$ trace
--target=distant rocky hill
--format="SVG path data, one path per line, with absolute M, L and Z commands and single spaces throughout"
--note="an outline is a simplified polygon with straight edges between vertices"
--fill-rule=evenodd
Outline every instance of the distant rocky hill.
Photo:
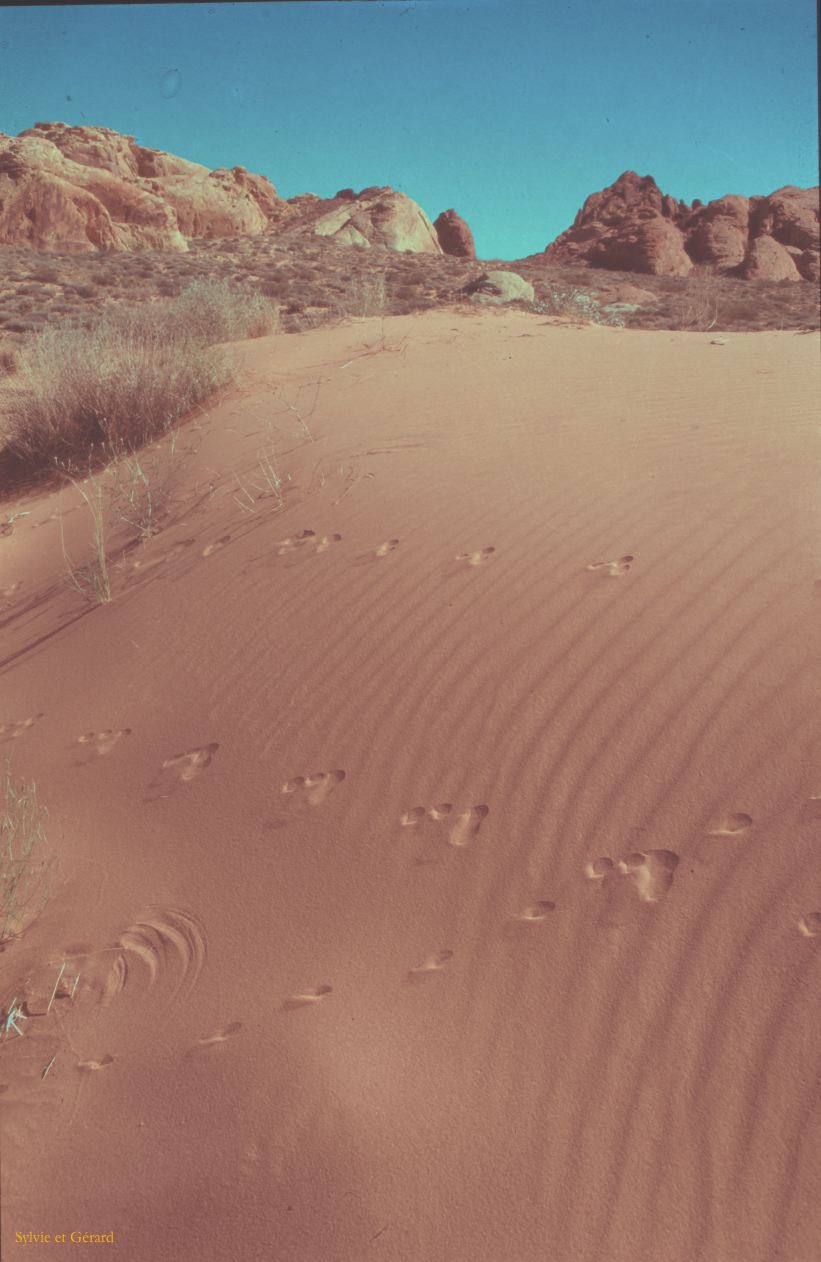
M 749 279 L 819 281 L 819 189 L 786 186 L 764 197 L 728 195 L 704 205 L 698 199 L 690 206 L 662 193 L 653 179 L 628 170 L 609 187 L 588 197 L 573 224 L 543 251 L 545 260 L 557 264 L 581 263 L 594 267 L 657 275 L 684 276 L 697 264 L 711 264 L 721 273 Z
M 104 127 L 41 122 L 13 137 L 0 133 L 0 244 L 48 252 L 89 253 L 100 250 L 188 252 L 190 242 L 272 235 L 283 245 L 322 238 L 347 246 L 473 259 L 477 256 L 470 227 L 452 208 L 442 212 L 434 223 L 412 199 L 388 186 L 341 190 L 331 199 L 308 193 L 284 200 L 269 179 L 240 167 L 213 169 L 136 143 L 135 138 Z M 750 279 L 819 281 L 819 189 L 782 188 L 766 197 L 727 196 L 704 205 L 697 201 L 690 206 L 662 193 L 653 179 L 628 171 L 609 187 L 588 197 L 572 226 L 532 260 L 662 276 L 684 276 L 697 264 L 712 264 L 721 274 Z
M 14 137 L 0 133 L 0 244 L 24 246 L 42 251 L 89 252 L 101 249 L 130 250 L 158 249 L 186 252 L 188 241 L 274 233 L 286 237 L 322 235 L 341 244 L 434 254 L 446 252 L 428 216 L 408 197 L 387 187 L 371 187 L 357 194 L 351 189 L 342 190 L 333 198 L 325 199 L 309 194 L 283 200 L 268 179 L 239 167 L 215 170 L 136 143 L 134 138 L 103 127 L 69 125 L 42 122 Z

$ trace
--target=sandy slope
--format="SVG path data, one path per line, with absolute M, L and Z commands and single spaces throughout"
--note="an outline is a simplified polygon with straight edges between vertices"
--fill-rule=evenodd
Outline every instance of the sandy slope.
M 37 778 L 63 880 L 41 921 L 0 957 L 3 1003 L 22 991 L 42 1014 L 63 959 L 78 988 L 1 1047 L 3 1241 L 13 1258 L 15 1231 L 116 1231 L 120 1254 L 134 1262 L 244 1259 L 250 1262 L 818 1262 L 820 938 L 800 932 L 801 919 L 821 910 L 819 728 L 817 339 L 793 334 L 695 335 L 559 328 L 527 314 L 435 315 L 361 324 L 242 345 L 241 388 L 183 433 L 174 509 L 164 531 L 114 569 L 115 601 L 90 611 L 64 586 L 56 513 L 65 513 L 66 546 L 79 557 L 89 525 L 74 491 L 35 500 L 0 546 L 0 723 L 36 722 L 2 732 L 16 772 Z M 291 477 L 282 512 L 268 499 L 243 513 L 236 479 L 251 480 L 268 421 L 275 423 L 279 470 Z M 319 381 L 309 443 L 288 401 L 304 412 Z

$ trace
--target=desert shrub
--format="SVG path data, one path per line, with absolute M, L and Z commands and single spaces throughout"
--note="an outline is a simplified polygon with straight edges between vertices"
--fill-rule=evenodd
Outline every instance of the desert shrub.
M 22 387 L 10 402 L 10 447 L 26 464 L 41 465 L 61 461 L 85 460 L 93 449 L 107 451 L 113 446 L 137 447 L 172 426 L 227 382 L 230 375 L 227 365 L 175 312 L 175 304 L 155 303 L 141 308 L 109 310 L 86 326 L 47 330 L 22 352 L 19 375 Z
M 136 306 L 111 308 L 95 318 L 78 320 L 77 326 L 48 329 L 21 354 L 20 373 L 21 385 L 10 405 L 11 449 L 28 464 L 85 461 L 92 450 L 102 453 L 136 449 L 177 423 L 229 381 L 231 374 L 228 363 L 212 344 L 263 335 L 278 326 L 278 309 L 260 294 L 238 290 L 214 280 L 196 281 L 175 298 Z
M 173 304 L 174 317 L 188 329 L 204 344 L 241 340 L 267 335 L 276 331 L 279 324 L 279 310 L 260 292 L 247 290 L 214 279 L 197 279 L 187 286 Z
M 60 274 L 57 268 L 52 266 L 43 265 L 35 269 L 31 274 L 31 279 L 43 283 L 58 283 L 60 280 Z
M 39 805 L 35 784 L 15 783 L 8 761 L 2 781 L 3 798 L 0 802 L 0 944 L 19 935 L 43 909 L 48 897 L 53 866 L 48 850 L 44 825 L 45 809 Z
M 384 313 L 386 308 L 386 286 L 384 274 L 380 273 L 354 275 L 349 281 L 342 298 L 342 304 L 348 315 L 363 318 Z
M 622 313 L 605 311 L 591 292 L 585 289 L 548 284 L 544 289 L 542 298 L 531 304 L 531 309 L 541 313 L 565 317 L 586 322 L 623 328 L 624 322 Z
M 720 298 L 720 284 L 712 268 L 694 268 L 686 278 L 680 315 L 681 327 L 696 331 L 708 331 L 714 328 L 718 322 Z

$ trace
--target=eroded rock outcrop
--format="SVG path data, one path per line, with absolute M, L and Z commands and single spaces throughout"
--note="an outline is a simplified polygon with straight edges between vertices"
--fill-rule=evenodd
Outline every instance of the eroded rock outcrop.
M 448 209 L 440 214 L 434 222 L 434 227 L 443 253 L 454 257 L 476 258 L 476 253 L 474 239 L 469 226 L 454 209 Z
M 389 188 L 371 187 L 358 194 L 348 188 L 328 200 L 309 194 L 286 200 L 279 197 L 271 181 L 242 167 L 211 170 L 197 163 L 137 144 L 134 138 L 103 127 L 72 127 L 62 123 L 40 123 L 14 137 L 0 133 L 0 242 L 47 251 L 85 252 L 101 249 L 129 250 L 150 249 L 186 251 L 188 240 L 257 235 L 266 232 L 328 236 L 339 244 L 441 254 L 438 236 L 426 214 L 410 198 Z
M 249 173 L 243 168 L 211 171 L 198 164 L 138 145 L 133 138 L 101 127 L 70 127 L 61 123 L 41 123 L 15 137 L 0 135 L 0 241 L 42 250 L 90 251 L 97 249 L 160 249 L 186 251 L 188 238 L 256 234 L 265 231 L 280 200 L 273 185 L 264 177 Z
M 724 196 L 705 205 L 696 199 L 691 206 L 662 193 L 653 179 L 628 171 L 609 187 L 588 197 L 571 227 L 544 250 L 546 259 L 556 263 L 583 263 L 591 266 L 671 276 L 685 276 L 693 264 L 711 267 L 722 273 L 761 279 L 816 279 L 819 272 L 819 205 L 817 188 L 805 189 L 787 186 L 765 197 Z
M 441 247 L 432 223 L 421 207 L 404 194 L 387 187 L 370 187 L 351 197 L 352 190 L 343 190 L 330 202 L 319 200 L 320 215 L 305 225 L 314 232 L 344 245 L 357 245 L 365 248 L 382 247 L 401 252 L 428 253 L 442 253 Z

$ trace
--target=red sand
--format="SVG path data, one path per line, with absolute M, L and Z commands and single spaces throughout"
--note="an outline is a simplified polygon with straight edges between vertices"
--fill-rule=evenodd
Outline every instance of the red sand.
M 74 489 L 33 499 L 0 546 L 0 753 L 38 787 L 61 876 L 43 916 L 0 956 L 3 1005 L 24 993 L 32 1016 L 1 1045 L 3 1257 L 17 1257 L 16 1232 L 115 1232 L 118 1254 L 135 1262 L 365 1262 L 817 1262 L 820 1253 L 817 987 L 821 977 L 819 617 L 817 339 L 788 333 L 707 335 L 558 327 L 527 314 L 437 314 L 363 323 L 241 345 L 240 387 L 154 459 L 181 469 L 165 529 L 112 566 L 113 602 L 92 607 L 64 585 L 58 514 L 73 558 L 88 551 L 89 517 Z M 285 494 L 242 511 L 271 420 Z M 320 382 L 307 436 L 287 402 L 306 412 Z M 44 1011 L 63 961 L 66 981 Z M 111 529 L 115 557 L 128 536 Z

